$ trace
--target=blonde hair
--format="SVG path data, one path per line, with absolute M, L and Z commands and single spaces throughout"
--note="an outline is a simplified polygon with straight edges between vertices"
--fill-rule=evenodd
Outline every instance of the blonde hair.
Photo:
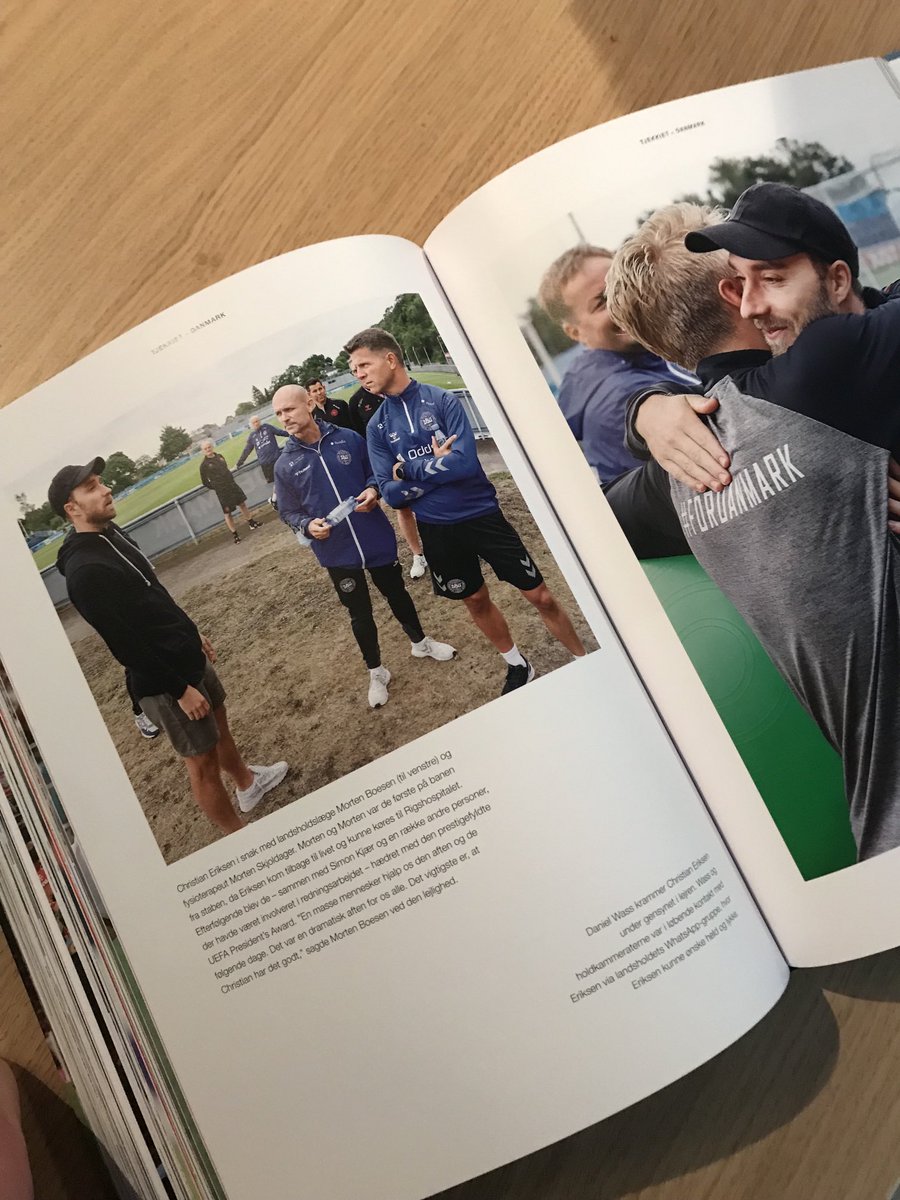
M 542 277 L 538 292 L 538 301 L 551 320 L 560 325 L 569 320 L 572 316 L 562 297 L 563 290 L 582 269 L 586 261 L 595 258 L 613 259 L 613 252 L 584 242 L 566 251 L 553 262 Z
M 614 321 L 635 340 L 666 359 L 692 370 L 733 331 L 733 314 L 719 294 L 718 284 L 731 274 L 726 250 L 698 254 L 690 251 L 683 245 L 686 233 L 720 223 L 726 216 L 721 210 L 682 201 L 654 212 L 615 254 L 606 282 L 608 309 Z

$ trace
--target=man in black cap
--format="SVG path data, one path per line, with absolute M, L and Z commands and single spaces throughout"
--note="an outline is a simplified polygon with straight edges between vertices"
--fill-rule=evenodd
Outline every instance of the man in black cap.
M 700 562 L 755 632 L 772 660 L 843 760 L 845 789 L 860 860 L 900 846 L 900 743 L 897 737 L 897 674 L 900 669 L 900 547 L 888 529 L 884 511 L 889 456 L 900 448 L 900 305 L 875 292 L 867 310 L 856 279 L 856 251 L 836 217 L 813 211 L 807 226 L 790 225 L 793 236 L 809 238 L 810 250 L 770 260 L 728 254 L 720 242 L 734 234 L 735 223 L 697 205 L 681 203 L 653 214 L 619 250 L 608 274 L 609 305 L 614 318 L 644 345 L 696 372 L 716 404 L 709 421 L 720 442 L 732 448 L 731 481 L 714 495 L 672 479 L 671 496 L 685 537 Z M 770 196 L 761 184 L 737 235 L 741 250 L 769 254 L 786 249 L 763 222 L 772 218 L 772 200 L 794 213 L 797 194 Z M 767 293 L 790 296 L 790 304 L 776 305 Z
M 882 302 L 884 294 L 859 284 L 859 252 L 844 224 L 828 206 L 806 193 L 785 184 L 761 182 L 745 190 L 726 219 L 688 237 L 685 243 L 692 252 L 726 249 L 733 272 L 742 285 L 741 314 L 755 322 L 773 355 L 784 353 L 809 321 L 832 312 L 862 312 Z M 676 394 L 673 389 L 660 388 L 635 394 L 629 407 L 629 448 L 640 458 L 652 457 L 674 477 L 699 493 L 708 488 L 719 493 L 731 480 L 729 455 L 698 415 L 714 412 L 715 400 L 709 396 Z M 851 289 L 837 307 L 827 281 L 842 262 L 850 273 Z M 900 520 L 900 504 L 891 501 L 891 517 Z M 885 290 L 888 296 L 900 295 L 900 282 Z M 892 532 L 900 532 L 900 524 L 891 523 Z
M 130 690 L 153 723 L 164 730 L 177 752 L 184 758 L 194 798 L 203 812 L 225 832 L 243 828 L 241 816 L 253 810 L 266 793 L 280 783 L 289 769 L 284 761 L 264 768 L 247 765 L 235 744 L 227 722 L 224 689 L 212 665 L 216 656 L 212 646 L 165 589 L 136 543 L 114 524 L 115 510 L 111 490 L 101 481 L 105 460 L 97 457 L 88 464 L 64 466 L 54 475 L 47 497 L 54 512 L 73 523 L 57 558 L 57 567 L 65 579 L 70 600 L 82 617 L 97 631 L 115 658 L 126 668 Z M 221 776 L 224 770 L 235 781 L 238 812 L 233 806 Z

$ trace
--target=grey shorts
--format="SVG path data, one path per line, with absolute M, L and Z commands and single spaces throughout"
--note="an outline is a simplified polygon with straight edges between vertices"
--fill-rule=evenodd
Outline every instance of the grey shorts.
M 211 664 L 207 661 L 202 679 L 196 686 L 209 702 L 211 711 L 207 716 L 199 720 L 191 720 L 172 696 L 165 694 L 139 698 L 140 707 L 148 718 L 165 732 L 177 753 L 184 757 L 191 757 L 207 753 L 214 748 L 220 737 L 214 711 L 223 705 L 226 697 L 223 686 Z

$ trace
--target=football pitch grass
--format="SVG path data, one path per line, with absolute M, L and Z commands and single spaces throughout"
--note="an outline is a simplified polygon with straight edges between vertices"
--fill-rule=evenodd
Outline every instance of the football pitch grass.
M 202 456 L 199 452 L 164 475 L 136 489 L 116 503 L 116 524 L 124 525 L 200 485 L 199 468 Z M 453 373 L 423 372 L 410 372 L 418 381 L 448 388 L 458 388 L 464 386 L 460 377 Z M 247 432 L 243 430 L 239 435 L 217 445 L 216 450 L 223 455 L 230 468 L 234 466 L 246 442 Z M 54 562 L 63 539 L 56 539 L 48 545 L 41 545 L 33 555 L 35 564 L 40 571 Z M 344 400 L 356 390 L 356 384 L 328 393 Z M 280 422 L 272 420 L 272 424 L 280 427 Z M 251 456 L 250 462 L 255 461 L 255 456 Z M 249 430 L 249 414 L 247 420 Z

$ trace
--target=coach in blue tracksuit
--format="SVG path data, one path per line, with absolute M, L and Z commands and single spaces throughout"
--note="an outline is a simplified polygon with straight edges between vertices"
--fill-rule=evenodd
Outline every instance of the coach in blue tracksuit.
M 377 485 L 386 501 L 395 508 L 409 507 L 415 514 L 436 595 L 464 602 L 474 622 L 508 663 L 503 694 L 530 682 L 536 671 L 516 647 L 504 617 L 491 599 L 481 570 L 480 559 L 489 563 L 498 578 L 513 585 L 535 606 L 549 631 L 577 657 L 586 652 L 567 614 L 553 596 L 517 532 L 501 512 L 495 491 L 480 463 L 471 426 L 459 401 L 452 393 L 412 380 L 404 366 L 401 348 L 392 335 L 377 327 L 359 332 L 344 348 L 349 355 L 352 372 L 366 389 L 386 398 L 367 426 L 367 444 Z
M 276 439 L 289 437 L 288 431 L 260 421 L 259 417 L 255 416 L 250 419 L 251 430 L 244 448 L 237 461 L 235 469 L 239 468 L 254 450 L 266 481 L 270 483 L 274 482 L 274 467 L 282 449 Z
M 393 614 L 410 639 L 412 657 L 447 661 L 456 655 L 453 647 L 425 636 L 413 601 L 406 589 L 397 556 L 397 544 L 392 525 L 378 504 L 379 497 L 364 440 L 356 432 L 318 421 L 310 414 L 306 390 L 297 385 L 285 385 L 276 392 L 273 401 L 276 415 L 291 435 L 275 465 L 275 488 L 279 514 L 286 523 L 309 540 L 316 558 L 329 574 L 339 599 L 350 614 L 352 629 L 370 673 L 368 700 L 373 709 L 387 703 L 390 672 L 383 665 L 365 572 L 385 598 Z M 357 506 L 343 519 L 331 524 L 326 518 L 341 503 L 355 497 Z

